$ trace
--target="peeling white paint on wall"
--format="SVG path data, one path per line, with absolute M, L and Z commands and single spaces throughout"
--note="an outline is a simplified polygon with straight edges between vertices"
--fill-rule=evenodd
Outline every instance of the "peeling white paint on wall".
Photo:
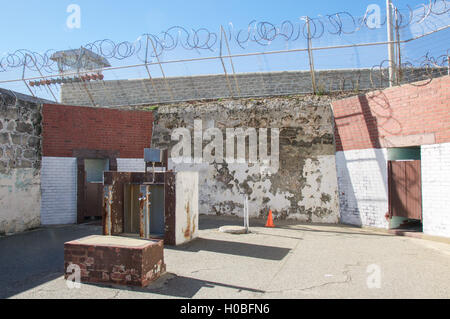
M 312 214 L 312 218 L 311 222 L 316 223 L 339 223 L 339 206 L 337 192 L 338 187 L 337 182 L 335 156 L 319 156 L 315 159 L 307 159 L 305 163 L 303 175 L 306 180 L 307 180 L 306 185 L 301 191 L 302 195 L 304 199 L 298 203 L 298 206 L 303 207 L 307 210 L 316 211 L 321 209 L 325 209 L 329 211 L 335 212 L 335 214 L 327 214 L 319 217 L 317 214 Z M 289 219 L 302 219 L 301 214 L 294 215 Z
M 200 178 L 200 214 L 243 216 L 244 196 L 249 197 L 249 213 L 251 217 L 266 217 L 271 209 L 276 219 L 293 219 L 310 222 L 337 223 L 339 219 L 338 198 L 336 177 L 335 152 L 332 112 L 328 98 L 322 99 L 315 97 L 296 97 L 294 98 L 272 98 L 264 99 L 215 101 L 161 106 L 156 116 L 152 141 L 153 147 L 171 150 L 170 154 L 182 155 L 177 152 L 181 140 L 171 139 L 174 129 L 183 128 L 188 142 L 183 144 L 183 156 L 192 158 L 193 154 L 200 154 L 201 146 L 210 155 L 209 138 L 203 140 L 202 144 L 194 138 L 194 143 L 189 141 L 201 125 L 204 131 L 207 127 L 216 126 L 223 139 L 229 130 L 241 128 L 244 132 L 250 128 L 279 130 L 277 147 L 270 147 L 270 154 L 277 154 L 279 167 L 277 173 L 271 175 L 253 160 L 255 135 L 251 133 L 246 143 L 245 156 L 236 156 L 245 160 L 238 163 L 216 161 L 210 164 L 200 162 L 193 165 L 186 163 L 170 163 L 169 169 L 177 171 L 198 171 Z M 231 142 L 222 146 L 217 143 L 219 157 L 233 147 Z M 266 149 L 258 145 L 258 158 Z M 237 146 L 242 145 L 237 138 Z
M 177 172 L 197 171 L 199 175 L 199 202 L 201 214 L 210 215 L 215 215 L 216 211 L 211 211 L 211 208 L 220 205 L 222 210 L 225 210 L 229 214 L 243 217 L 243 202 L 244 194 L 242 189 L 238 186 L 246 181 L 248 177 L 259 173 L 261 169 L 257 166 L 250 167 L 246 164 L 232 164 L 228 165 L 228 169 L 233 173 L 234 180 L 229 185 L 230 187 L 218 184 L 215 178 L 217 171 L 213 165 L 205 164 L 175 164 L 169 159 L 169 168 Z M 279 210 L 286 209 L 290 206 L 290 201 L 286 200 L 286 196 L 289 198 L 290 194 L 279 193 L 275 196 L 269 193 L 269 191 L 272 185 L 269 179 L 258 181 L 248 182 L 248 185 L 253 191 L 249 198 L 249 213 L 250 217 L 257 217 L 259 212 L 259 208 L 262 203 L 262 198 L 267 195 L 270 199 L 270 202 L 274 208 Z M 223 207 L 224 203 L 230 203 L 228 207 Z M 234 205 L 234 203 L 242 203 L 242 207 L 239 205 Z
M 35 228 L 40 226 L 40 210 L 41 192 L 39 171 L 32 169 L 12 169 L 6 174 L 0 174 L 0 234 L 9 234 L 21 232 L 30 229 Z
M 260 216 L 261 207 L 266 207 L 274 211 L 286 211 L 290 209 L 294 194 L 287 192 L 282 192 L 278 189 L 275 193 L 271 193 L 272 183 L 268 176 L 259 176 L 261 169 L 258 165 L 238 164 L 231 164 L 227 166 L 234 179 L 226 185 L 218 183 L 216 176 L 218 174 L 217 169 L 214 165 L 204 164 L 175 164 L 169 160 L 169 168 L 177 172 L 192 171 L 198 171 L 200 183 L 199 185 L 200 209 L 201 214 L 214 215 L 219 211 L 236 216 L 243 217 L 244 196 L 248 190 L 249 202 L 249 215 L 253 218 Z M 305 186 L 301 191 L 305 198 L 297 204 L 304 209 L 296 214 L 289 215 L 288 219 L 308 222 L 308 217 L 304 211 L 316 211 L 322 209 L 328 210 L 327 214 L 320 216 L 312 214 L 312 222 L 329 223 L 339 223 L 339 206 L 337 192 L 337 183 L 335 157 L 331 156 L 319 156 L 316 160 L 308 159 L 304 168 L 304 176 L 307 181 Z M 211 210 L 211 206 L 217 210 Z M 335 214 L 329 214 L 330 210 Z M 256 176 L 261 179 L 254 178 Z M 245 183 L 245 187 L 241 187 Z

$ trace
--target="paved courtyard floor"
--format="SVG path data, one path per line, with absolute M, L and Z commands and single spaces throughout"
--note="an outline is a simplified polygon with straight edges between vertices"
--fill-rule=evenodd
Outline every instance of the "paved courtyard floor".
M 161 279 L 144 289 L 84 284 L 78 289 L 69 289 L 63 277 L 63 244 L 67 241 L 94 234 L 99 234 L 101 230 L 99 226 L 86 225 L 43 228 L 13 236 L 0 238 L 0 298 L 159 298 L 227 298 L 236 299 L 271 298 L 450 298 L 450 244 L 403 237 L 397 237 L 386 233 L 344 226 L 280 224 L 278 228 L 268 229 L 263 227 L 263 221 L 252 220 L 252 234 L 234 235 L 218 232 L 220 226 L 241 224 L 241 219 L 202 216 L 200 220 L 200 239 L 178 248 L 166 247 L 164 253 L 168 271 Z

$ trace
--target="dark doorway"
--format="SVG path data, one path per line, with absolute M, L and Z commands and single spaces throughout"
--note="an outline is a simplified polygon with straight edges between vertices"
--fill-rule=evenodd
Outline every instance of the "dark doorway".
M 139 198 L 143 196 L 141 186 L 143 185 L 131 184 L 126 184 L 124 187 L 124 234 L 129 236 L 138 235 L 140 232 L 140 202 Z M 164 185 L 149 185 L 150 197 L 150 201 L 149 205 L 150 217 L 149 223 L 150 231 L 150 235 L 155 238 L 164 238 L 165 230 L 165 220 Z
M 120 153 L 116 151 L 92 150 L 81 149 L 73 151 L 73 156 L 77 158 L 77 222 L 78 224 L 86 222 L 88 220 L 96 219 L 101 220 L 102 216 L 103 196 L 103 176 L 105 171 L 117 171 L 117 159 Z
M 109 171 L 109 159 L 84 159 L 85 173 L 85 204 L 86 202 L 84 217 L 88 219 L 98 218 L 102 218 L 103 187 L 103 174 L 105 171 Z

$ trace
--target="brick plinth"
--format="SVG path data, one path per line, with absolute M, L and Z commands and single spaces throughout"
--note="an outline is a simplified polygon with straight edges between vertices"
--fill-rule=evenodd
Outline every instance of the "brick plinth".
M 163 247 L 164 245 L 162 240 L 144 240 L 110 236 L 91 236 L 81 239 L 65 243 L 64 247 L 65 275 L 66 280 L 73 271 L 68 271 L 70 264 L 78 265 L 80 269 L 80 278 L 82 283 L 97 283 L 144 287 L 149 285 L 153 281 L 157 279 L 165 272 L 166 268 L 164 262 Z

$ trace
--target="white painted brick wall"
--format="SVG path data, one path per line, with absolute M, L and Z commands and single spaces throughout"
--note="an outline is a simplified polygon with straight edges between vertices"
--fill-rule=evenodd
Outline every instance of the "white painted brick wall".
M 450 237 L 450 144 L 445 144 L 422 146 L 422 186 L 423 208 L 423 225 L 425 234 L 436 236 Z
M 341 223 L 362 226 L 367 226 L 381 228 L 388 228 L 389 224 L 384 215 L 388 212 L 387 154 L 387 149 L 368 149 L 366 150 L 355 150 L 336 153 L 336 159 L 341 217 Z
M 41 180 L 42 197 L 41 202 L 41 225 L 70 224 L 76 223 L 77 217 L 77 162 L 76 158 L 65 158 L 43 157 L 42 161 Z M 123 172 L 141 172 L 145 171 L 145 163 L 143 159 L 118 159 L 118 171 Z
M 77 162 L 76 158 L 66 158 L 44 157 L 42 158 L 41 181 L 41 190 L 42 194 L 41 203 L 41 221 L 42 225 L 71 224 L 76 223 L 77 217 Z
M 118 171 L 119 172 L 145 172 L 145 163 L 144 159 L 117 159 Z

